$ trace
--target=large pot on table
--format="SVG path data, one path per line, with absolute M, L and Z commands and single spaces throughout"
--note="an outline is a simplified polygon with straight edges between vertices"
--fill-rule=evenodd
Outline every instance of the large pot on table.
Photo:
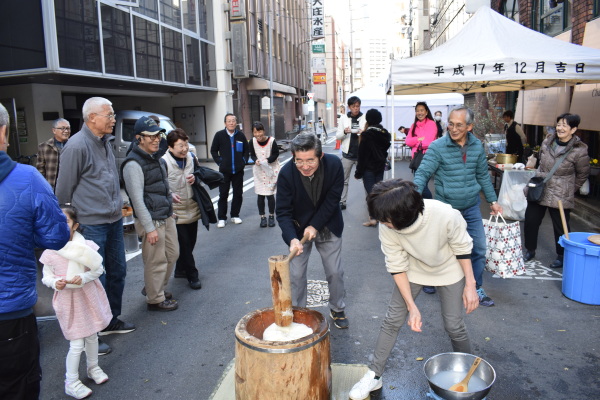
M 496 379 L 496 373 L 492 366 L 486 361 L 482 359 L 481 362 L 473 374 L 469 383 L 469 392 L 457 392 L 449 390 L 450 386 L 461 381 L 466 375 L 476 358 L 474 355 L 465 353 L 455 352 L 450 353 L 444 353 L 433 356 L 426 361 L 423 368 L 430 387 L 436 395 L 446 400 L 483 400 L 489 392 Z
M 498 153 L 500 154 L 496 154 L 496 162 L 499 164 L 513 164 L 517 163 L 518 156 L 514 154 L 504 154 Z

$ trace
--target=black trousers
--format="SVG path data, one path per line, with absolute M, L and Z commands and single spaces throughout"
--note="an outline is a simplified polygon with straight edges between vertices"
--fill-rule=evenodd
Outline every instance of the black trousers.
M 559 209 L 541 205 L 536 202 L 532 202 L 528 201 L 525 216 L 524 228 L 525 240 L 525 248 L 530 251 L 535 251 L 537 247 L 537 244 L 539 228 L 544 217 L 547 208 L 548 209 L 552 222 L 554 235 L 556 252 L 558 256 L 564 256 L 564 248 L 558 244 L 558 240 L 563 233 L 562 223 L 561 221 Z M 568 229 L 570 230 L 569 222 L 570 216 L 570 209 L 564 209 Z
M 257 204 L 259 212 L 259 215 L 265 215 L 265 197 L 267 200 L 268 204 L 269 214 L 273 215 L 274 214 L 275 206 L 275 199 L 274 195 L 264 196 L 266 195 L 258 195 L 257 198 Z
M 12 320 L 0 321 L 0 399 L 7 400 L 32 400 L 39 399 L 41 375 L 41 369 L 39 360 L 40 350 L 37 325 L 35 317 L 33 313 L 25 317 Z
M 223 172 L 224 182 L 219 187 L 218 216 L 219 220 L 227 220 L 227 200 L 229 193 L 230 184 L 233 191 L 233 197 L 231 207 L 231 212 L 230 214 L 232 218 L 239 217 L 240 210 L 242 205 L 243 195 L 243 183 L 244 171 L 242 170 L 239 172 L 234 174 Z
M 197 239 L 198 225 L 198 221 L 186 224 L 176 224 L 180 253 L 179 257 L 176 263 L 175 272 L 176 275 L 181 275 L 185 274 L 189 282 L 195 282 L 199 280 L 198 271 L 196 267 L 193 252 Z

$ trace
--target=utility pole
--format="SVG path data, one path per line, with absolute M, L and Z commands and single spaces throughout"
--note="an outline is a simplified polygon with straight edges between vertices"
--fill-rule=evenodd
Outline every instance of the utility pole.
M 413 47 L 412 34 L 413 30 L 412 23 L 413 19 L 412 14 L 413 10 L 412 5 L 412 0 L 410 0 L 409 3 L 409 26 L 408 30 L 409 50 L 409 57 L 413 57 Z
M 269 63 L 268 67 L 269 73 L 269 79 L 270 101 L 270 122 L 269 135 L 275 138 L 275 130 L 274 107 L 273 82 L 273 55 L 272 46 L 273 34 L 272 30 L 274 29 L 273 22 L 273 10 L 268 11 L 269 20 L 268 29 L 269 55 Z M 269 9 L 272 4 L 269 0 Z
M 351 40 L 350 49 L 350 72 L 351 76 L 350 83 L 351 88 L 350 93 L 354 93 L 354 58 L 353 49 L 354 51 L 353 42 L 353 15 L 351 5 L 351 0 L 349 0 L 348 3 L 349 8 L 350 12 L 350 36 Z

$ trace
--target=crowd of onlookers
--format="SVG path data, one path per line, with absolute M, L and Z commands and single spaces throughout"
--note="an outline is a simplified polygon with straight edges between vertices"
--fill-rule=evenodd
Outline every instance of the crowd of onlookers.
M 342 260 L 343 210 L 347 208 L 349 179 L 354 165 L 354 177 L 363 181 L 369 218 L 363 225 L 378 228 L 387 268 L 396 284 L 368 373 L 351 389 L 351 399 L 365 399 L 371 391 L 381 387 L 381 376 L 401 326 L 407 321 L 411 329 L 419 333 L 422 321 L 414 300 L 420 292 L 440 294 L 443 320 L 454 351 L 471 352 L 462 312 L 496 304 L 483 288 L 486 242 L 480 206 L 482 192 L 490 207 L 490 214 L 503 214 L 490 178 L 484 145 L 472 134 L 474 115 L 468 107 L 458 107 L 449 112 L 447 124 L 441 120 L 441 111 L 434 116 L 425 102 L 416 103 L 414 124 L 399 129 L 411 151 L 414 182 L 401 180 L 383 181 L 392 135 L 381 125 L 382 115 L 374 108 L 362 114 L 358 96 L 348 99 L 348 112 L 339 118 L 336 139 L 340 142 L 341 156 L 324 153 L 321 140 L 313 133 L 300 133 L 291 142 L 292 162 L 279 164 L 279 147 L 260 122 L 253 123 L 251 140 L 239 129 L 236 116 L 228 112 L 224 119 L 225 128 L 215 134 L 210 151 L 219 171 L 201 166 L 195 154 L 189 151 L 189 136 L 179 127 L 167 133 L 156 116 L 143 116 L 134 123 L 134 140 L 119 171 L 109 139 L 117 119 L 109 99 L 93 96 L 82 105 L 83 126 L 72 138 L 69 122 L 59 118 L 52 123 L 53 137 L 39 145 L 37 169 L 16 163 L 7 156 L 9 116 L 0 105 L 0 235 L 1 288 L 0 315 L 0 398 L 36 399 L 41 375 L 36 321 L 32 310 L 37 298 L 35 248 L 42 248 L 43 283 L 55 291 L 52 303 L 65 338 L 71 342 L 66 359 L 65 392 L 76 399 L 88 397 L 93 391 L 81 382 L 78 373 L 81 353 L 85 351 L 87 376 L 98 385 L 109 379 L 98 363 L 98 356 L 112 351 L 98 336 L 133 332 L 137 327 L 120 318 L 127 267 L 124 248 L 122 183 L 132 208 L 144 266 L 144 286 L 141 290 L 149 311 L 174 311 L 179 303 L 166 288 L 171 276 L 187 279 L 191 290 L 202 288 L 193 253 L 200 223 L 207 228 L 211 222 L 224 229 L 228 220 L 228 196 L 233 189 L 229 216 L 232 224 L 242 224 L 241 213 L 245 168 L 251 159 L 261 228 L 280 226 L 283 240 L 296 255 L 289 263 L 293 305 L 303 307 L 307 299 L 307 266 L 313 246 L 319 251 L 328 285 L 330 316 L 337 329 L 348 328 Z M 556 202 L 563 201 L 567 222 L 575 193 L 589 175 L 587 148 L 575 134 L 580 117 L 566 113 L 557 118 L 556 132 L 545 139 L 540 149 L 538 175 L 548 177 L 542 199 L 528 202 L 525 219 L 525 261 L 535 257 L 538 230 L 546 210 L 551 214 L 556 240 L 562 231 Z M 517 154 L 523 148 L 520 128 L 513 122 L 513 114 L 505 113 L 507 139 Z M 220 189 L 217 212 L 203 184 Z M 551 267 L 562 268 L 563 247 L 556 246 L 557 257 Z M 434 194 L 427 186 L 433 178 Z

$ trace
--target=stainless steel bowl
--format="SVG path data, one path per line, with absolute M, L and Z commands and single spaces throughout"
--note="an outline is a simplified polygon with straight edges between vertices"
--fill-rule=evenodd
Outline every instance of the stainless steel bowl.
M 433 356 L 426 361 L 423 368 L 430 387 L 435 394 L 446 400 L 482 400 L 489 392 L 496 379 L 496 373 L 492 366 L 486 361 L 482 359 L 482 361 L 476 370 L 473 375 L 483 380 L 487 386 L 482 390 L 475 392 L 456 392 L 440 387 L 432 382 L 431 378 L 440 372 L 447 371 L 463 372 L 466 374 L 477 356 L 465 353 L 454 352 L 450 353 L 444 353 Z

